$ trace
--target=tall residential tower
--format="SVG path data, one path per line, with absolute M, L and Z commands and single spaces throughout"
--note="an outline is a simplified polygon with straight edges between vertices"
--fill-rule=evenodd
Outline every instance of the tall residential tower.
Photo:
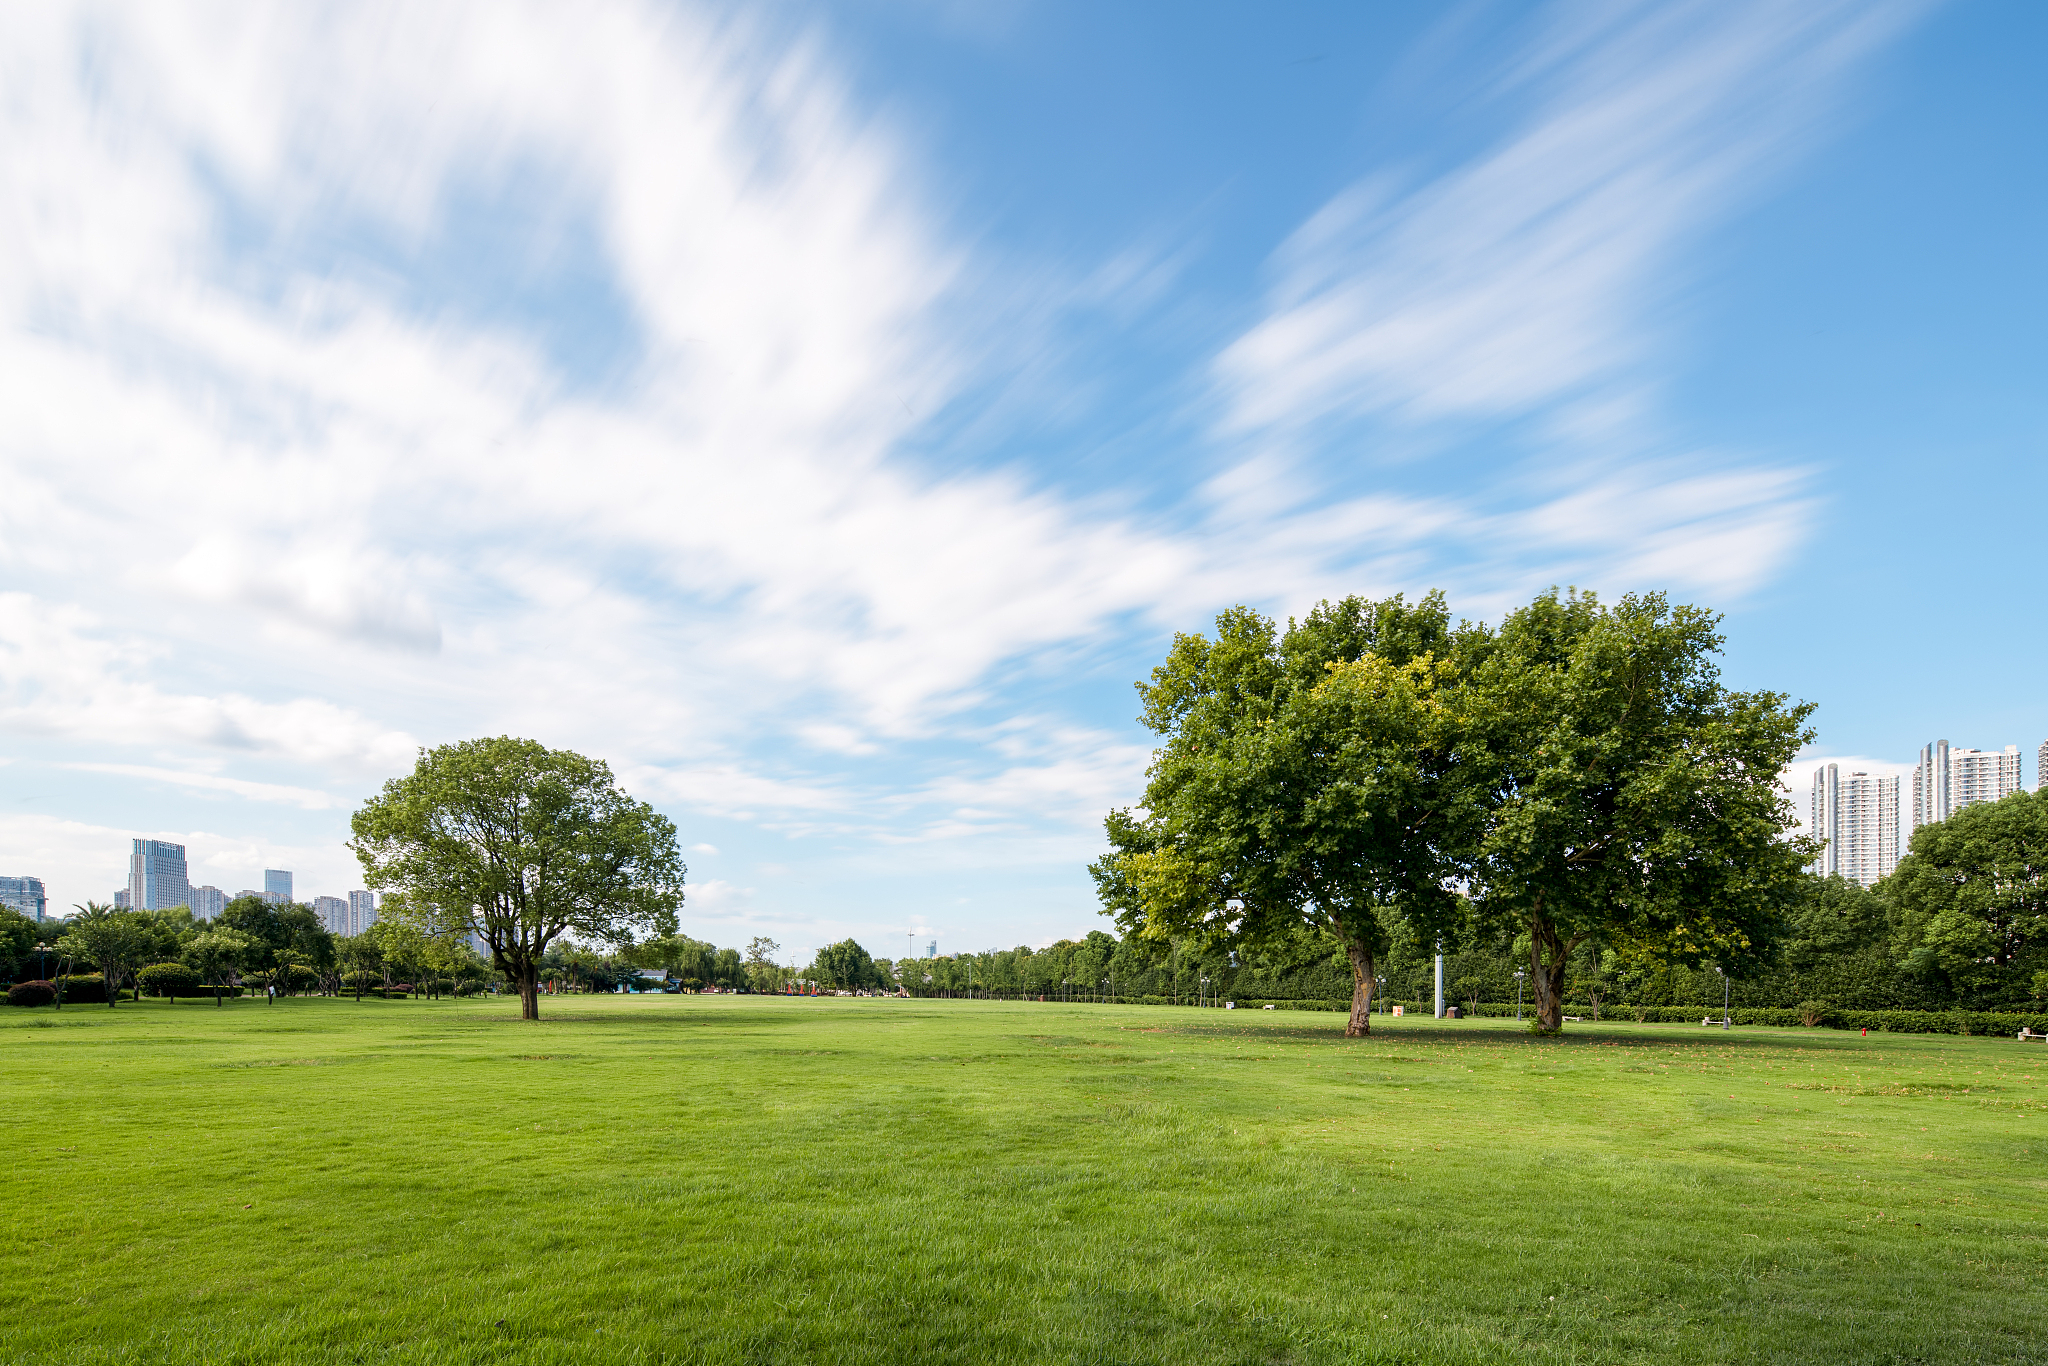
M 1913 776 L 1911 829 L 1938 822 L 1973 804 L 1996 801 L 2021 790 L 2021 756 L 2017 745 L 2006 746 L 2002 752 L 1951 748 L 1945 739 L 1925 746 Z
M 1821 876 L 1837 875 L 1866 887 L 1889 875 L 1895 867 L 1899 848 L 1899 779 L 1895 776 L 1879 776 L 1856 772 L 1843 775 L 1832 762 L 1815 770 L 1811 801 L 1811 832 L 1827 842 L 1810 870 Z

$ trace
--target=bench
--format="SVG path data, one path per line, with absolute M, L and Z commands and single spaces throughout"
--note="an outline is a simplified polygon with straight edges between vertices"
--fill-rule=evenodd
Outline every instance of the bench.
M 1702 1019 L 1702 1026 L 1721 1026 L 1724 1022 L 1723 1017 L 1715 1017 L 1709 1016 Z
M 2017 1040 L 2023 1042 L 2048 1042 L 2048 1033 L 2037 1033 L 2023 1027 L 2016 1036 Z

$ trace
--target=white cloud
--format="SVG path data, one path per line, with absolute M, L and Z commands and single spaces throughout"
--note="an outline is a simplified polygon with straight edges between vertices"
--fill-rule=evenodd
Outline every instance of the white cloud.
M 275 756 L 314 765 L 354 769 L 385 769 L 408 762 L 416 746 L 412 738 L 317 697 L 267 703 L 232 691 L 206 695 L 160 688 L 149 675 L 181 676 L 167 644 L 106 640 L 92 616 L 78 609 L 52 607 L 22 593 L 0 593 L 0 725 L 19 732 L 53 735 L 96 745 L 189 745 Z
M 1755 189 L 1764 172 L 1809 140 L 1833 83 L 1918 6 L 1857 0 L 1684 0 L 1666 5 L 1557 5 L 1551 32 L 1512 72 L 1504 95 L 1535 99 L 1535 112 L 1488 153 L 1413 188 L 1379 176 L 1339 194 L 1299 230 L 1280 256 L 1269 314 L 1221 357 L 1218 370 L 1230 397 L 1229 424 L 1238 429 L 1291 427 L 1336 415 L 1385 412 L 1412 419 L 1516 413 L 1609 384 L 1642 361 L 1651 306 L 1668 297 L 1674 249 Z
M 714 856 L 720 853 L 717 847 L 708 843 L 699 843 L 689 846 L 691 852 Z
M 1212 482 L 1204 500 L 1153 521 L 993 474 L 930 474 L 899 456 L 924 421 L 973 386 L 989 323 L 962 300 L 993 271 L 958 247 L 894 131 L 849 96 L 822 47 L 654 1 L 273 7 L 81 1 L 0 10 L 0 480 L 0 728 L 118 773 L 318 811 L 327 791 L 404 770 L 420 744 L 507 731 L 604 755 L 636 794 L 705 812 L 916 849 L 922 868 L 1074 859 L 1102 810 L 1136 790 L 1141 748 L 1049 717 L 1023 733 L 982 727 L 1017 673 L 1141 624 L 1179 626 L 1227 601 L 1304 602 L 1332 587 L 1409 588 L 1445 545 L 1473 551 L 1473 579 L 1628 574 L 1742 592 L 1770 574 L 1807 511 L 1799 476 L 1768 468 L 1606 467 L 1514 490 L 1333 496 L 1287 464 L 1288 435 L 1334 415 L 1488 413 L 1574 400 L 1550 419 L 1562 446 L 1624 404 L 1577 402 L 1627 367 L 1641 337 L 1634 293 L 1685 231 L 1763 162 L 1797 85 L 1834 72 L 1865 39 L 1848 10 L 1744 8 L 1754 32 L 1699 7 L 1563 31 L 1525 73 L 1540 113 L 1492 153 L 1412 191 L 1344 196 L 1283 252 L 1269 316 L 1218 364 L 1233 430 L 1277 454 Z M 563 363 L 553 320 L 489 310 L 447 283 L 446 260 L 485 250 L 475 221 L 527 213 L 518 259 L 480 264 L 491 281 L 561 272 L 621 337 L 616 360 L 594 377 Z M 1135 301 L 1164 289 L 1179 266 L 1136 252 L 1076 288 Z M 692 890 L 693 907 L 742 907 L 753 893 L 714 882 Z M 1753 106 L 1725 139 L 1714 120 Z M 908 757 L 930 739 L 952 758 Z
M 1923 7 L 1919 0 L 1681 0 L 1666 4 L 1559 4 L 1546 11 L 1544 36 L 1507 69 L 1494 93 L 1501 107 L 1522 110 L 1491 148 L 1431 175 L 1367 177 L 1330 200 L 1277 253 L 1264 315 L 1217 358 L 1222 433 L 1253 452 L 1214 489 L 1249 483 L 1313 500 L 1315 487 L 1291 469 L 1318 445 L 1427 449 L 1467 430 L 1516 423 L 1542 437 L 1542 480 L 1510 475 L 1468 495 L 1415 506 L 1383 550 L 1441 537 L 1476 547 L 1475 562 L 1447 585 L 1475 589 L 1489 611 L 1550 581 L 1700 591 L 1725 604 L 1771 579 L 1802 539 L 1815 511 L 1804 473 L 1749 457 L 1669 453 L 1650 398 L 1667 315 L 1690 281 L 1679 255 L 1821 133 L 1844 75 Z M 1406 580 L 1415 559 L 1382 559 Z
M 62 767 L 82 771 L 105 773 L 192 788 L 228 792 L 257 801 L 289 803 L 310 810 L 321 810 L 339 807 L 347 804 L 328 793 L 313 789 L 230 778 L 212 774 L 185 772 L 141 765 L 93 763 L 68 763 Z

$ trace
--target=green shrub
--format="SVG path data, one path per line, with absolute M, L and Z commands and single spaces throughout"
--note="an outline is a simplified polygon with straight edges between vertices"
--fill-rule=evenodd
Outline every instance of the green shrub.
M 59 987 L 62 1003 L 93 1004 L 105 1004 L 107 1000 L 105 983 L 101 973 L 66 975 L 54 980 L 53 985 Z
M 199 975 L 183 963 L 165 962 L 142 968 L 136 974 L 136 979 L 144 992 L 153 997 L 171 997 L 194 994 L 200 983 Z
M 33 980 L 14 985 L 7 992 L 6 998 L 8 1006 L 35 1007 L 51 1005 L 57 1000 L 54 986 L 47 981 Z

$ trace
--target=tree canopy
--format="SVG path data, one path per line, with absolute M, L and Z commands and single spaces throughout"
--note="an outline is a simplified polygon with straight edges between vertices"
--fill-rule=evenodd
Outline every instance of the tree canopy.
M 674 934 L 686 875 L 671 822 L 618 787 L 605 763 L 526 740 L 498 736 L 423 750 L 412 774 L 390 781 L 352 817 L 353 843 L 369 886 L 403 894 L 390 914 L 437 935 L 460 923 L 487 944 L 494 964 L 520 990 L 523 1018 L 537 1019 L 540 961 L 550 945 L 565 934 L 626 948 L 641 934 Z
M 1900 861 L 1888 888 L 1899 910 L 1905 950 L 1922 955 L 1960 987 L 1981 989 L 2020 965 L 2048 969 L 2048 795 L 2020 791 L 1996 802 L 1970 805 L 1940 822 L 1922 826 L 1912 834 L 1908 855 Z
M 1610 609 L 1592 595 L 1551 591 L 1507 616 L 1460 690 L 1461 748 L 1484 778 L 1486 815 L 1472 858 L 1472 887 L 1483 918 L 1527 930 L 1538 1021 L 1548 1030 L 1561 1024 L 1566 959 L 1590 938 L 1627 942 L 1688 966 L 1710 961 L 1733 973 L 1768 963 L 1816 846 L 1791 834 L 1796 822 L 1778 776 L 1812 733 L 1805 723 L 1813 708 L 1772 692 L 1730 692 L 1719 683 L 1717 617 L 1692 606 L 1670 606 L 1661 595 L 1627 596 Z
M 1281 938 L 1308 924 L 1343 947 L 1353 972 L 1352 1035 L 1368 1032 L 1377 958 L 1388 948 L 1388 916 L 1443 929 L 1456 920 L 1454 884 L 1477 814 L 1457 751 L 1458 737 L 1446 699 L 1468 631 L 1453 632 L 1441 594 L 1411 605 L 1401 597 L 1324 603 L 1283 633 L 1250 608 L 1236 608 L 1218 617 L 1216 639 L 1178 635 L 1167 659 L 1140 688 L 1144 722 L 1162 737 L 1142 800 L 1143 816 L 1118 810 L 1107 821 L 1113 852 L 1093 868 L 1104 901 L 1125 927 L 1158 936 L 1235 937 L 1251 942 Z
M 1141 933 L 1263 941 L 1307 925 L 1343 947 L 1355 979 L 1350 1033 L 1365 1032 L 1376 964 L 1397 927 L 1428 942 L 1447 943 L 1475 930 L 1526 935 L 1538 1025 L 1560 1027 L 1567 959 L 1586 940 L 1620 942 L 1672 962 L 1740 970 L 1768 959 L 1813 847 L 1798 838 L 1777 775 L 1806 739 L 1809 708 L 1777 694 L 1723 689 L 1715 660 L 1722 642 L 1712 614 L 1646 594 L 1606 607 L 1593 595 L 1550 591 L 1505 618 L 1497 631 L 1452 620 L 1442 595 L 1326 603 L 1284 631 L 1246 607 L 1219 616 L 1215 640 L 1178 635 L 1166 660 L 1140 687 L 1146 724 L 1161 736 L 1139 812 L 1113 811 L 1106 824 L 1113 851 L 1093 867 L 1105 909 Z
M 158 939 L 142 913 L 123 910 L 104 903 L 90 902 L 80 906 L 61 944 L 78 958 L 92 963 L 100 970 L 105 984 L 106 1003 L 111 1009 L 116 1003 L 123 979 L 152 956 Z

